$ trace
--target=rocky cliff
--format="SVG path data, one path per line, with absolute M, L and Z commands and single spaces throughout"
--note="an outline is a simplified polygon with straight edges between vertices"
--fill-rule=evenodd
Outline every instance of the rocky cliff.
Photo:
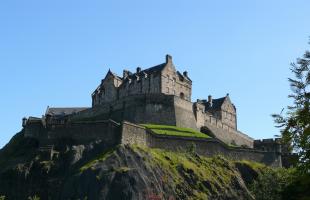
M 43 199 L 89 199 L 93 200 L 110 199 L 116 200 L 147 199 L 154 200 L 165 199 L 169 200 L 180 199 L 254 199 L 247 186 L 258 176 L 260 165 L 247 162 L 232 162 L 220 156 L 208 158 L 197 155 L 194 148 L 185 153 L 171 152 L 158 149 L 151 149 L 140 146 L 125 146 L 109 147 L 99 140 L 86 144 L 75 144 L 71 141 L 60 140 L 54 145 L 55 152 L 51 160 L 50 155 L 40 149 L 37 140 L 23 137 L 23 132 L 19 132 L 0 152 L 0 196 L 4 195 L 7 199 L 25 199 L 35 195 Z

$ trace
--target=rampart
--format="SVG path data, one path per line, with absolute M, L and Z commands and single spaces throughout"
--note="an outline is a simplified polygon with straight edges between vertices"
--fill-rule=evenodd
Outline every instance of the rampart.
M 271 166 L 281 166 L 281 145 L 275 146 L 275 141 L 271 140 L 255 141 L 254 150 L 253 148 L 231 147 L 215 138 L 210 138 L 206 139 L 190 137 L 172 136 L 155 134 L 151 131 L 139 125 L 125 121 L 121 125 L 112 120 L 104 120 L 102 121 L 77 121 L 65 124 L 64 126 L 54 126 L 47 128 L 38 125 L 40 123 L 35 123 L 30 126 L 25 127 L 25 137 L 34 137 L 38 139 L 41 146 L 52 144 L 55 140 L 64 140 L 68 139 L 76 143 L 86 143 L 86 142 L 99 140 L 103 141 L 105 145 L 110 146 L 121 144 L 135 144 L 147 146 L 151 148 L 157 148 L 175 151 L 185 151 L 194 145 L 198 154 L 206 156 L 212 156 L 220 154 L 235 160 L 249 160 L 264 163 Z
M 253 138 L 250 137 L 237 130 L 231 128 L 222 123 L 221 121 L 211 116 L 206 116 L 205 119 L 205 123 L 203 127 L 203 129 L 205 129 L 212 132 L 216 138 L 228 144 L 232 144 L 236 145 L 241 146 L 253 147 Z
M 195 118 L 193 111 L 193 105 L 191 102 L 184 100 L 179 97 L 173 95 L 155 94 L 142 94 L 138 95 L 134 95 L 126 97 L 121 100 L 116 101 L 108 104 L 96 106 L 90 109 L 85 110 L 76 114 L 71 117 L 70 121 L 81 120 L 94 120 L 111 119 L 115 121 L 120 122 L 124 120 L 139 124 L 144 123 L 159 124 L 188 127 L 198 130 L 197 129 Z
M 38 139 L 41 144 L 49 144 L 56 140 L 62 139 L 67 141 L 67 139 L 76 143 L 86 143 L 90 141 L 94 141 L 99 140 L 104 141 L 105 144 L 109 145 L 115 145 L 120 143 L 121 125 L 113 120 L 102 120 L 100 121 L 79 121 L 68 123 L 61 126 L 53 126 L 44 128 L 42 125 L 38 129 L 39 125 L 33 126 L 33 125 L 25 127 L 25 137 L 34 137 Z
M 263 163 L 267 165 L 272 166 L 278 167 L 282 166 L 281 157 L 281 152 L 274 149 L 265 150 L 248 148 L 234 147 L 230 147 L 225 144 L 219 140 L 214 138 L 204 139 L 189 137 L 171 136 L 163 135 L 159 135 L 155 134 L 143 127 L 138 125 L 127 122 L 123 122 L 122 127 L 122 144 L 142 144 L 152 148 L 157 148 L 170 150 L 175 151 L 184 151 L 194 145 L 196 146 L 196 150 L 198 154 L 206 156 L 223 155 L 234 160 L 248 160 Z

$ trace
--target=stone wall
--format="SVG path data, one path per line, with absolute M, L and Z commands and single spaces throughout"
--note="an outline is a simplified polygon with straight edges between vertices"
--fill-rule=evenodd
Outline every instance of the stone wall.
M 192 82 L 188 79 L 187 71 L 186 73 L 185 71 L 183 75 L 177 72 L 172 60 L 171 56 L 167 55 L 166 58 L 166 66 L 161 73 L 161 93 L 163 93 L 169 95 L 174 95 L 179 97 L 183 96 L 182 98 L 188 101 L 191 101 L 192 86 Z
M 191 128 L 195 130 L 200 130 L 197 128 L 197 124 L 193 110 L 193 103 L 182 99 L 179 97 L 174 96 L 174 108 L 175 112 L 176 124 L 175 125 L 179 127 L 186 127 Z
M 212 132 L 215 137 L 228 144 L 239 145 L 237 146 L 245 145 L 252 148 L 253 146 L 253 139 L 245 134 L 239 131 L 229 127 L 226 125 L 222 123 L 222 121 L 215 118 L 211 116 L 206 116 L 205 121 L 204 127 L 203 128 L 208 130 Z
M 121 125 L 111 120 L 105 121 L 83 122 L 75 122 L 64 125 L 66 126 L 48 128 L 47 131 L 46 137 L 42 137 L 39 139 L 46 140 L 50 140 L 61 139 L 61 138 L 65 139 L 69 139 L 74 141 L 78 143 L 82 143 L 90 141 L 102 140 L 108 145 L 115 145 L 120 143 L 121 129 Z
M 148 146 L 149 133 L 148 135 L 144 127 L 134 124 L 124 121 L 122 125 L 122 129 L 121 144 L 137 144 L 141 145 Z
M 94 107 L 94 108 L 83 111 L 71 117 L 70 121 L 81 120 L 95 120 L 112 119 L 115 121 L 120 122 L 124 120 L 132 122 L 137 124 L 144 123 L 162 124 L 171 125 L 176 125 L 176 119 L 174 103 L 174 95 L 152 94 L 146 94 L 144 95 L 134 95 L 126 97 L 121 100 L 108 104 Z
M 121 100 L 125 97 L 132 95 L 141 94 L 149 94 L 160 93 L 160 83 L 161 79 L 160 77 L 160 73 L 155 73 L 153 74 L 147 74 L 149 75 L 139 77 L 139 79 L 133 79 L 129 81 L 127 81 L 122 85 L 119 88 L 119 100 Z
M 266 151 L 249 148 L 230 147 L 218 140 L 213 138 L 205 139 L 186 137 L 172 136 L 160 135 L 154 134 L 149 131 L 143 127 L 130 123 L 124 121 L 122 131 L 122 144 L 138 144 L 148 146 L 152 148 L 157 148 L 169 150 L 174 151 L 185 151 L 190 148 L 194 144 L 196 146 L 196 150 L 198 154 L 206 156 L 222 155 L 231 159 L 236 160 L 248 160 L 263 163 L 267 165 L 277 167 L 282 166 L 281 157 L 281 152 L 274 150 L 270 151 Z
M 42 122 L 37 122 L 33 123 L 29 123 L 25 126 L 24 131 L 24 136 L 27 137 L 37 138 L 44 137 L 46 134 L 46 132 L 43 126 Z
M 166 149 L 174 151 L 183 151 L 189 149 L 195 143 L 197 153 L 201 155 L 207 156 L 222 155 L 231 159 L 236 160 L 248 160 L 266 164 L 266 165 L 278 167 L 281 166 L 281 153 L 277 152 L 264 151 L 247 148 L 228 147 L 223 143 L 216 139 L 204 139 L 190 138 L 186 137 L 166 136 L 156 135 L 152 134 L 149 145 L 151 148 L 155 148 Z

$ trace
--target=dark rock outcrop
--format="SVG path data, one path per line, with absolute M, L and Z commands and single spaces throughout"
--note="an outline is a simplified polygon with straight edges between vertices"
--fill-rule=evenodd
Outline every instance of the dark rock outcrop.
M 51 161 L 40 154 L 37 140 L 31 139 L 25 139 L 22 132 L 14 137 L 0 152 L 0 196 L 4 195 L 9 199 L 26 199 L 30 196 L 36 195 L 43 199 L 90 199 L 94 200 L 109 199 L 113 200 L 150 199 L 165 199 L 169 200 L 180 199 L 254 199 L 244 183 L 249 182 L 255 177 L 255 170 L 241 164 L 237 164 L 219 156 L 211 158 L 206 158 L 193 153 L 179 153 L 137 146 L 124 146 L 110 147 L 99 141 L 81 145 L 68 145 L 64 143 L 58 142 L 54 149 L 57 154 Z

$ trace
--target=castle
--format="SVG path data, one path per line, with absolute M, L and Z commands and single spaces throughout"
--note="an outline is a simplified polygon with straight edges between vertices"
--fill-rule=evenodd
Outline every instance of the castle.
M 281 148 L 279 141 L 271 139 L 254 141 L 251 137 L 237 130 L 237 117 L 236 108 L 230 99 L 229 94 L 221 98 L 215 99 L 210 95 L 205 99 L 191 102 L 192 88 L 192 81 L 186 71 L 182 73 L 177 71 L 170 55 L 166 55 L 165 62 L 156 66 L 142 70 L 139 66 L 134 73 L 127 70 L 123 71 L 122 78 L 109 70 L 104 78 L 92 94 L 92 107 L 86 108 L 48 108 L 42 118 L 31 117 L 23 119 L 23 124 L 25 137 L 37 138 L 41 144 L 52 144 L 55 139 L 68 138 L 79 142 L 100 139 L 112 145 L 119 144 L 140 144 L 158 148 L 165 148 L 175 150 L 175 148 L 188 146 L 195 142 L 199 153 L 206 155 L 212 155 L 219 153 L 238 159 L 247 159 L 265 163 L 269 165 L 281 166 Z M 190 128 L 211 135 L 211 139 L 204 139 L 174 136 L 160 136 L 138 124 L 159 124 Z M 239 146 L 233 149 L 229 145 Z

